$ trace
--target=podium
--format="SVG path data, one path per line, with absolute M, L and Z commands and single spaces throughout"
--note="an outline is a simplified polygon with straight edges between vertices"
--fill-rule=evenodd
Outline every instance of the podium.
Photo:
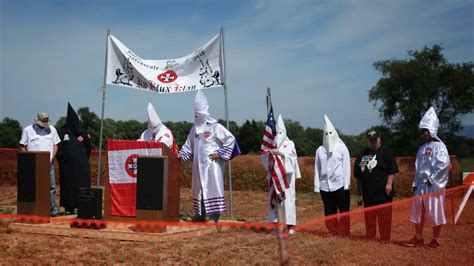
M 162 221 L 179 221 L 179 207 L 180 197 L 179 182 L 170 178 L 170 174 L 168 170 L 169 162 L 169 158 L 166 156 L 138 156 L 138 162 L 137 191 L 136 219 L 141 221 L 145 220 Z
M 162 145 L 161 150 L 161 155 L 142 155 L 138 154 L 137 158 L 136 195 L 136 217 L 112 215 L 110 175 L 106 176 L 104 199 L 104 219 L 130 221 L 179 221 L 180 191 L 181 161 L 177 157 L 166 145 Z M 125 141 L 115 141 L 120 143 Z
M 50 217 L 50 152 L 28 151 L 22 151 L 17 153 L 17 214 L 22 215 L 31 215 L 45 217 Z

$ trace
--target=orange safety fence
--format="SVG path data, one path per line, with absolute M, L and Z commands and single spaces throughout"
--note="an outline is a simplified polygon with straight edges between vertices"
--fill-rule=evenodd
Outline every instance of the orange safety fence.
M 472 184 L 455 187 L 442 191 L 415 197 L 408 198 L 380 205 L 357 209 L 346 212 L 325 217 L 318 217 L 299 224 L 296 229 L 301 235 L 301 239 L 321 238 L 332 245 L 335 250 L 342 254 L 338 263 L 389 264 L 409 264 L 420 263 L 428 265 L 436 264 L 457 265 L 472 265 L 474 261 L 472 250 L 474 246 L 474 193 L 470 194 L 461 213 L 460 211 L 461 203 L 466 196 L 468 190 Z M 441 226 L 441 232 L 438 238 L 439 247 L 432 250 L 431 243 L 433 236 L 430 214 L 441 215 L 442 210 L 434 208 L 429 211 L 428 204 L 434 198 L 440 198 L 444 193 L 444 212 L 447 223 Z M 423 243 L 413 247 L 408 243 L 416 234 L 414 221 L 423 225 Z M 337 226 L 337 230 L 330 233 L 330 229 Z M 346 234 L 346 228 L 350 228 L 350 233 Z M 313 247 L 320 248 L 320 243 Z M 459 219 L 455 222 L 455 218 L 457 214 Z M 298 241 L 290 242 L 299 245 Z M 335 241 L 341 241 L 336 246 Z
M 264 171 L 259 156 L 246 155 L 237 157 L 232 163 L 234 213 L 237 221 L 229 221 L 229 213 L 224 214 L 219 223 L 166 222 L 123 220 L 79 220 L 69 216 L 50 218 L 16 215 L 16 149 L 0 149 L 0 264 L 62 263 L 67 264 L 114 264 L 118 263 L 137 264 L 149 263 L 224 264 L 279 264 L 285 257 L 292 264 L 376 264 L 441 264 L 472 265 L 474 261 L 471 249 L 474 244 L 474 194 L 469 197 L 457 224 L 452 223 L 469 185 L 459 186 L 458 161 L 454 156 L 449 185 L 445 198 L 445 210 L 447 224 L 443 226 L 439 240 L 441 245 L 436 251 L 425 248 L 431 239 L 431 230 L 427 224 L 424 231 L 425 246 L 414 248 L 405 247 L 402 242 L 413 237 L 415 229 L 409 218 L 412 203 L 418 198 L 410 198 L 414 169 L 414 158 L 397 158 L 400 170 L 394 183 L 399 194 L 395 201 L 389 204 L 366 208 L 357 205 L 357 195 L 352 195 L 350 211 L 340 215 L 324 217 L 324 209 L 320 194 L 312 192 L 314 164 L 314 158 L 308 157 L 298 158 L 303 178 L 297 181 L 296 209 L 298 222 L 295 235 L 279 234 L 280 225 L 266 222 L 268 197 L 264 180 Z M 191 164 L 184 164 L 180 204 L 180 213 L 184 218 L 193 214 L 193 204 L 190 187 Z M 366 222 L 366 215 L 378 215 L 387 219 L 391 216 L 390 241 L 381 241 L 378 225 Z M 346 218 L 350 229 L 349 234 L 330 234 L 327 226 L 339 227 L 341 218 Z M 97 152 L 91 156 L 91 169 L 97 170 Z M 366 238 L 366 231 L 376 227 L 376 238 Z M 105 176 L 107 167 L 107 154 L 103 153 L 103 172 L 101 176 Z M 226 201 L 229 205 L 229 194 L 226 190 Z M 57 203 L 60 192 L 57 185 Z
M 280 243 L 284 242 L 283 246 L 289 262 L 295 264 L 410 264 L 418 263 L 437 264 L 473 265 L 474 257 L 471 250 L 474 245 L 474 194 L 469 198 L 457 223 L 453 224 L 453 218 L 469 187 L 465 185 L 445 190 L 445 211 L 447 222 L 443 227 L 439 240 L 441 244 L 435 251 L 426 248 L 431 238 L 431 230 L 427 224 L 424 229 L 425 245 L 418 247 L 406 247 L 403 242 L 414 236 L 414 226 L 408 219 L 413 202 L 421 198 L 428 198 L 434 195 L 425 195 L 421 197 L 399 200 L 389 204 L 366 208 L 360 208 L 352 204 L 353 210 L 336 216 L 320 217 L 320 202 L 315 201 L 319 195 L 309 199 L 304 198 L 297 206 L 297 215 L 300 221 L 295 234 L 291 235 L 278 233 L 278 224 L 248 221 L 244 222 L 228 221 L 199 223 L 185 222 L 131 221 L 84 220 L 69 218 L 49 218 L 17 215 L 13 214 L 0 214 L 0 264 L 62 263 L 67 264 L 115 263 L 140 264 L 144 263 L 229 264 L 281 264 Z M 378 227 L 376 238 L 367 238 L 365 216 L 369 213 L 386 213 L 389 208 L 391 212 L 390 241 L 380 241 Z M 326 223 L 346 217 L 350 222 L 350 233 L 346 235 L 329 234 Z M 247 211 L 251 217 L 250 209 L 258 205 L 266 206 L 266 202 L 253 202 Z M 261 221 L 265 219 L 265 208 L 259 208 Z
M 234 190 L 242 190 L 263 191 L 267 191 L 267 183 L 265 179 L 265 171 L 262 165 L 260 156 L 256 155 L 241 155 L 232 160 L 232 186 Z M 397 157 L 400 172 L 396 176 L 394 182 L 395 196 L 401 198 L 411 196 L 411 186 L 413 181 L 415 168 L 414 167 L 415 157 Z M 5 185 L 16 185 L 16 159 L 17 149 L 6 149 L 0 148 L 0 186 Z M 303 178 L 296 181 L 296 191 L 307 192 L 313 191 L 314 177 L 314 157 L 299 157 L 298 160 L 301 172 Z M 452 167 L 450 174 L 448 187 L 463 184 L 459 172 L 459 164 L 458 160 L 455 156 L 451 156 Z M 192 163 L 183 163 L 182 172 L 181 186 L 191 188 Z M 93 151 L 90 158 L 92 177 L 91 183 L 94 187 L 97 183 L 98 151 Z M 106 152 L 102 152 L 101 173 L 100 185 L 103 187 L 107 173 L 107 162 L 108 158 Z M 356 192 L 355 177 L 352 177 L 351 184 L 351 190 L 354 195 Z M 228 167 L 226 167 L 225 182 L 225 189 L 228 190 L 228 180 L 227 176 Z M 56 181 L 60 178 L 57 163 L 55 161 L 56 175 Z M 355 159 L 356 158 L 352 158 L 352 167 Z

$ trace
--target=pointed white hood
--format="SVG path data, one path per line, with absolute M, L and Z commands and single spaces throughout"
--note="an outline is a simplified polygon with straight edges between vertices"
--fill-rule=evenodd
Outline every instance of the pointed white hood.
M 431 137 L 436 139 L 442 142 L 440 138 L 437 135 L 438 130 L 439 126 L 439 120 L 433 107 L 430 107 L 421 120 L 419 126 L 420 129 L 427 129 L 430 133 Z
M 285 140 L 286 141 L 290 141 L 290 140 L 287 135 L 287 131 L 281 113 L 278 117 L 277 121 L 276 128 L 277 133 L 275 137 L 275 141 L 277 149 L 279 149 Z M 296 150 L 295 151 L 295 174 L 297 179 L 301 178 L 301 174 L 297 159 Z
M 339 144 L 340 140 L 337 132 L 335 128 L 327 116 L 328 115 L 324 115 L 325 125 L 324 123 L 323 136 L 323 145 L 327 152 L 331 153 L 336 149 Z
M 275 141 L 277 149 L 283 142 L 283 141 L 288 140 L 286 128 L 284 124 L 284 121 L 281 114 L 280 114 L 277 121 L 276 128 L 277 133 L 275 137 Z
M 203 131 L 206 125 L 206 123 L 213 123 L 217 122 L 216 120 L 211 117 L 210 118 L 209 110 L 208 112 L 209 106 L 207 100 L 207 98 L 201 90 L 198 90 L 196 95 L 194 104 L 195 122 L 196 133 L 199 134 Z
M 152 132 L 156 134 L 160 129 L 162 125 L 162 123 L 152 104 L 150 103 L 148 103 L 147 112 L 148 110 L 148 127 Z

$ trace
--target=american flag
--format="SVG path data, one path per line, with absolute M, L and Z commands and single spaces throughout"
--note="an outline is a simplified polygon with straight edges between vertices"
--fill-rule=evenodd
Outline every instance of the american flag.
M 276 127 L 276 123 L 271 102 L 271 96 L 269 90 L 267 93 L 267 101 L 268 115 L 260 151 L 262 155 L 268 155 L 269 166 L 268 168 L 272 177 L 269 180 L 269 187 L 272 194 L 272 208 L 274 208 L 273 200 L 279 202 L 285 199 L 285 191 L 289 186 L 286 177 L 284 165 L 279 155 L 275 155 L 270 151 L 276 147 L 275 137 L 277 133 Z

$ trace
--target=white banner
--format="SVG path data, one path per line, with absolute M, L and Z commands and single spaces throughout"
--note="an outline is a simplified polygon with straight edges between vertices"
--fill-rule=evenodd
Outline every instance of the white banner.
M 175 93 L 180 92 L 193 91 L 198 89 L 222 86 L 224 81 L 222 64 L 221 41 L 221 33 L 219 33 L 207 43 L 189 55 L 177 59 L 159 60 L 149 60 L 141 58 L 128 48 L 113 35 L 109 35 L 108 42 L 107 68 L 106 83 L 112 85 L 116 85 L 128 87 L 136 89 L 162 93 Z

